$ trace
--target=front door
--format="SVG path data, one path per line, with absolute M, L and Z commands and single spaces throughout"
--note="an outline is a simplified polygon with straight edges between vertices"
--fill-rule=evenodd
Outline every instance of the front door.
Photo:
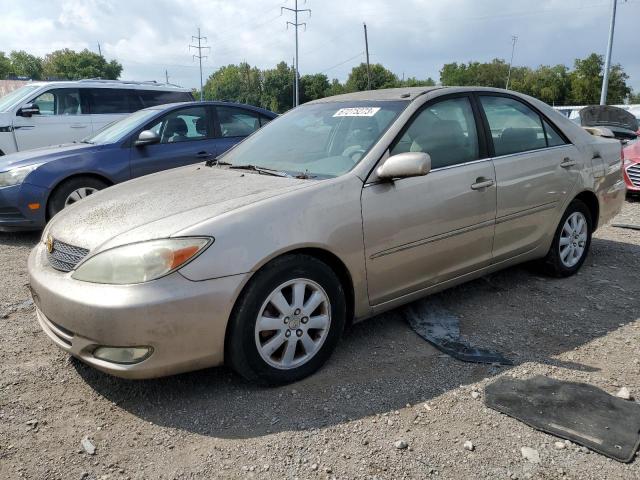
M 482 94 L 479 98 L 491 135 L 494 153 L 493 160 L 496 172 L 497 194 L 497 206 L 493 261 L 498 262 L 527 252 L 537 247 L 548 233 L 555 231 L 557 219 L 580 175 L 580 153 L 547 119 L 524 102 L 508 96 Z
M 85 113 L 78 89 L 69 88 L 50 89 L 29 102 L 39 106 L 40 113 L 28 117 L 16 116 L 14 120 L 14 131 L 19 151 L 47 146 L 68 143 L 81 140 L 92 133 L 90 116 Z
M 390 155 L 410 151 L 428 152 L 432 160 L 432 170 L 427 176 L 402 179 L 391 182 L 375 182 L 365 186 L 362 193 L 362 207 L 364 238 L 370 303 L 376 305 L 428 287 L 486 266 L 490 263 L 495 220 L 496 196 L 494 168 L 486 154 L 485 143 L 476 126 L 476 111 L 469 96 L 458 96 L 427 104 L 414 118 L 390 150 Z
M 173 110 L 145 127 L 145 129 L 154 131 L 160 138 L 160 142 L 156 144 L 136 147 L 131 146 L 131 174 L 133 178 L 168 169 L 200 162 L 214 158 L 217 154 L 216 140 L 212 138 L 212 125 L 209 106 L 190 106 Z

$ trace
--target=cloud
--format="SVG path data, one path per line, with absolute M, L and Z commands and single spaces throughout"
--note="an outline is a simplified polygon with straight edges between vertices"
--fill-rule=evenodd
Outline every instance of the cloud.
M 443 62 L 510 58 L 512 33 L 518 35 L 515 64 L 533 66 L 561 63 L 572 65 L 575 58 L 583 57 L 592 52 L 605 53 L 608 31 L 610 0 L 482 0 L 369 0 L 365 2 L 349 2 L 342 0 L 299 0 L 300 8 L 311 8 L 312 15 L 300 14 L 299 22 L 307 22 L 307 30 L 300 29 L 300 66 L 302 73 L 324 71 L 327 75 L 344 80 L 352 67 L 364 60 L 363 21 L 368 25 L 372 61 L 384 64 L 399 75 L 437 78 Z M 0 44 L 3 50 L 23 49 L 41 56 L 56 48 L 90 49 L 95 51 L 99 41 L 104 55 L 116 59 L 124 65 L 123 78 L 162 79 L 167 68 L 171 81 L 191 87 L 199 85 L 198 70 L 188 46 L 199 25 L 210 49 L 203 64 L 206 76 L 222 65 L 246 61 L 265 69 L 283 60 L 290 63 L 294 54 L 294 30 L 285 23 L 294 19 L 290 12 L 280 13 L 280 6 L 293 7 L 293 0 L 156 0 L 152 2 L 137 0 L 37 0 L 26 2 L 0 0 Z M 632 0 L 619 4 L 613 60 L 620 63 L 631 76 L 631 84 L 640 90 L 640 57 L 636 54 L 638 43 L 636 20 L 640 11 L 640 0 Z

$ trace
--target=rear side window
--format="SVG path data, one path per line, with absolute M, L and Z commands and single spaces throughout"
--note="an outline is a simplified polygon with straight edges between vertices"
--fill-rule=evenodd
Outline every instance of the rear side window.
M 258 114 L 251 111 L 236 107 L 218 106 L 216 108 L 220 129 L 221 137 L 228 137 L 247 136 L 260 128 L 261 124 Z
M 566 143 L 565 141 L 551 125 L 547 121 L 543 121 L 544 128 L 546 136 L 547 142 L 547 146 L 550 147 L 565 145 Z
M 481 103 L 488 121 L 496 156 L 499 156 L 523 152 L 544 148 L 548 146 L 540 115 L 523 103 L 512 98 L 489 96 L 480 96 Z
M 469 99 L 465 97 L 440 101 L 425 108 L 412 121 L 410 125 L 391 151 L 391 155 L 406 152 L 425 152 L 431 156 L 432 168 L 439 168 L 468 162 L 479 159 L 479 149 L 478 138 L 473 111 Z
M 264 126 L 269 123 L 272 119 L 272 118 L 262 115 L 259 116 L 260 120 L 260 125 L 263 126 Z
M 189 92 L 175 92 L 167 91 L 145 90 L 137 90 L 143 104 L 143 108 L 171 103 L 188 102 L 194 100 Z
M 122 89 L 98 88 L 88 89 L 89 102 L 92 115 L 93 114 L 121 114 L 130 113 L 133 111 L 129 104 L 129 91 Z
M 43 93 L 31 101 L 39 107 L 40 115 L 76 115 L 84 113 L 81 105 L 80 96 L 78 89 L 64 88 L 66 89 L 53 89 Z

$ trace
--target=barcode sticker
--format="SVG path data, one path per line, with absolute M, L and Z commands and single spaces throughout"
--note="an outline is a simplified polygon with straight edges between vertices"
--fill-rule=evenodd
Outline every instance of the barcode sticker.
M 337 111 L 332 117 L 372 117 L 382 108 L 378 107 L 352 107 L 348 108 L 343 108 Z

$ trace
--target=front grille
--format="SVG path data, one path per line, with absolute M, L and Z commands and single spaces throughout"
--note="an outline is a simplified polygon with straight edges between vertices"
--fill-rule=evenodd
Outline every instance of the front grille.
M 54 239 L 52 251 L 47 253 L 48 259 L 52 267 L 58 270 L 66 272 L 73 270 L 76 266 L 89 252 L 89 250 L 79 247 L 67 244 L 63 242 Z
M 635 164 L 631 166 L 626 170 L 627 175 L 635 187 L 640 187 L 640 164 Z

